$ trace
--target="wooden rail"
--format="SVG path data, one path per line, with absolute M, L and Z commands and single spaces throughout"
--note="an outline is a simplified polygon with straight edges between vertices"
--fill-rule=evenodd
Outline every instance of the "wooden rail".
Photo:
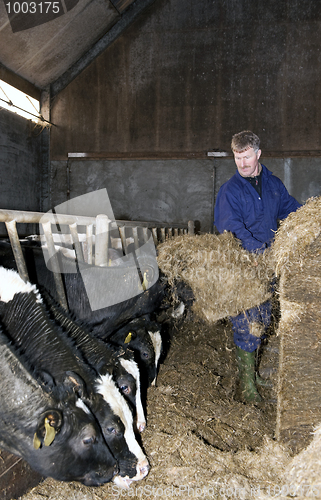
M 155 246 L 169 238 L 185 234 L 194 234 L 194 225 L 193 221 L 183 224 L 166 224 L 147 221 L 127 221 L 121 220 L 111 221 L 107 216 L 102 214 L 95 217 L 89 217 L 73 215 L 22 211 L 0 209 L 0 221 L 5 223 L 20 277 L 25 281 L 29 280 L 27 268 L 24 258 L 17 230 L 17 223 L 39 223 L 41 243 L 46 247 L 51 264 L 51 268 L 55 270 L 54 274 L 55 284 L 61 305 L 68 310 L 68 306 L 58 260 L 58 250 L 68 247 L 73 249 L 78 262 L 84 262 L 91 265 L 108 267 L 109 263 L 109 248 L 118 248 L 124 256 L 132 249 L 136 250 L 149 241 L 152 235 Z

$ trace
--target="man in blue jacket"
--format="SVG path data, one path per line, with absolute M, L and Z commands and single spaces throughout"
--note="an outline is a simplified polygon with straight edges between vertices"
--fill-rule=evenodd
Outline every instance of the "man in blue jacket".
M 232 136 L 231 146 L 237 168 L 236 173 L 225 183 L 221 187 L 218 193 L 215 208 L 215 225 L 220 234 L 225 230 L 232 232 L 241 242 L 244 248 L 251 252 L 261 253 L 271 244 L 279 220 L 286 218 L 291 212 L 296 210 L 300 205 L 288 192 L 281 180 L 275 176 L 263 165 L 259 161 L 261 154 L 259 137 L 251 131 L 243 131 Z M 256 353 L 261 343 L 261 336 L 254 330 L 253 325 L 262 324 L 262 335 L 270 322 L 271 304 L 268 302 L 258 307 L 253 308 L 231 319 L 239 371 L 240 389 L 245 402 L 258 402 L 262 400 L 255 385 L 265 383 L 255 371 Z

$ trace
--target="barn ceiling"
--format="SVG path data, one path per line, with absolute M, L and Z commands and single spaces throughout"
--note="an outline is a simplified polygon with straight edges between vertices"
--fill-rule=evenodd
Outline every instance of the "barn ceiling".
M 46 1 L 36 0 L 32 1 L 0 0 L 0 65 L 26 80 L 40 89 L 44 89 L 51 85 L 55 88 L 55 94 L 64 87 L 127 28 L 153 0 L 70 0 Z

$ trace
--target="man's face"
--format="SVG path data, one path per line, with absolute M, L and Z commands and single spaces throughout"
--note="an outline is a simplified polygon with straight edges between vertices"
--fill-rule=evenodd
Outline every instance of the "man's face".
M 259 174 L 259 159 L 261 154 L 261 150 L 259 150 L 256 153 L 252 147 L 240 153 L 238 152 L 234 152 L 234 157 L 235 161 L 238 171 L 242 177 L 250 177 L 255 176 Z

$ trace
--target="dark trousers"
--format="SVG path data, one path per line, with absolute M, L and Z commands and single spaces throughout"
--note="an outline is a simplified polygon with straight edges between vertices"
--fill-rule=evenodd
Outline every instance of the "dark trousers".
M 249 309 L 235 317 L 230 318 L 232 325 L 234 341 L 235 344 L 242 349 L 248 352 L 253 352 L 260 346 L 262 338 L 265 338 L 264 332 L 265 332 L 269 325 L 271 320 L 271 310 L 272 308 L 270 300 L 259 306 Z M 251 333 L 251 324 L 256 323 L 262 326 L 262 336 L 256 336 Z

